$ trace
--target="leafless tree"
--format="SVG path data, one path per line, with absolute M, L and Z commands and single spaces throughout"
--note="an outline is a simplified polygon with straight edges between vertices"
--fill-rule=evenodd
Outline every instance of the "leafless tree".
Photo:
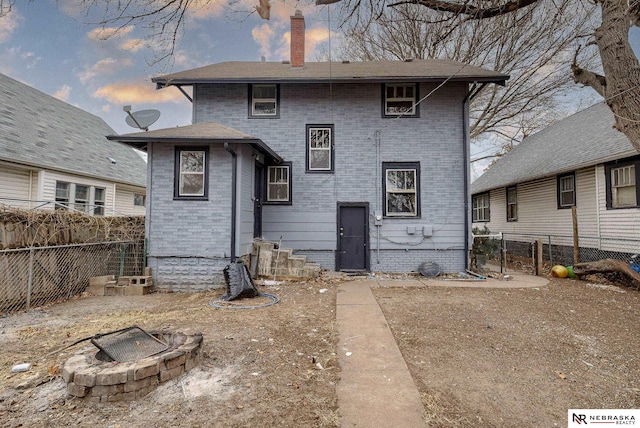
M 438 12 L 442 21 L 448 21 L 459 26 L 465 26 L 470 22 L 482 20 L 489 26 L 501 17 L 532 9 L 541 4 L 558 6 L 560 16 L 548 24 L 561 29 L 571 17 L 574 11 L 561 7 L 567 2 L 579 4 L 586 9 L 591 2 L 597 7 L 601 17 L 601 23 L 592 25 L 590 42 L 597 46 L 603 72 L 585 68 L 577 49 L 571 69 L 574 81 L 592 88 L 605 99 L 616 119 L 616 127 L 627 136 L 640 152 L 640 64 L 629 43 L 628 36 L 629 29 L 640 21 L 640 6 L 637 0 L 343 0 L 339 3 L 342 10 L 342 18 L 344 22 L 354 19 L 363 22 L 372 22 L 383 14 L 384 10 L 405 5 L 415 5 Z M 146 26 L 150 37 L 169 45 L 169 50 L 160 59 L 171 56 L 180 31 L 184 28 L 185 14 L 188 10 L 225 0 L 78 0 L 81 6 L 89 9 L 101 8 L 104 17 L 99 23 L 106 26 L 116 25 L 122 28 L 128 25 Z M 16 0 L 0 0 L 0 13 L 8 13 Z
M 591 68 L 591 64 L 581 62 L 580 49 L 576 48 L 571 65 L 571 71 L 574 82 L 591 87 L 602 96 L 613 113 L 616 120 L 616 128 L 627 136 L 636 149 L 640 152 L 640 64 L 629 43 L 629 29 L 640 22 L 640 0 L 634 0 L 445 0 L 344 0 L 341 5 L 344 15 L 363 23 L 371 23 L 383 15 L 386 9 L 410 4 L 420 6 L 438 13 L 440 21 L 453 23 L 459 26 L 465 26 L 481 20 L 488 26 L 493 26 L 497 19 L 526 10 L 531 10 L 541 5 L 552 5 L 558 8 L 558 13 L 563 15 L 547 24 L 561 31 L 568 20 L 577 10 L 595 5 L 600 17 L 599 22 L 595 21 L 590 29 L 590 38 L 584 45 L 596 45 L 602 71 Z M 564 7 L 568 3 L 574 4 L 574 9 Z
M 475 20 L 462 25 L 459 18 L 443 20 L 439 13 L 417 5 L 402 5 L 380 11 L 375 21 L 354 19 L 344 24 L 342 28 L 346 36 L 340 55 L 350 60 L 369 60 L 419 58 L 446 58 L 502 72 L 511 76 L 506 87 L 489 86 L 472 102 L 470 110 L 471 119 L 470 130 L 472 139 L 481 138 L 485 146 L 489 142 L 495 147 L 495 152 L 477 159 L 481 160 L 505 153 L 524 137 L 544 127 L 556 118 L 555 111 L 561 94 L 574 87 L 569 72 L 574 48 L 586 38 L 595 11 L 594 7 L 576 10 L 567 2 L 557 6 L 543 5 L 494 18 L 490 24 L 482 20 Z

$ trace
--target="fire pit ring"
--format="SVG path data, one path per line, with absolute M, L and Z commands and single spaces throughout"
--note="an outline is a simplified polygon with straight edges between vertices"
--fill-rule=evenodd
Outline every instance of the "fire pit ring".
M 163 352 L 133 361 L 121 363 L 106 357 L 103 351 L 96 352 L 95 347 L 69 358 L 64 365 L 62 375 L 67 385 L 67 392 L 73 396 L 99 402 L 132 401 L 144 396 L 163 383 L 180 376 L 199 364 L 201 357 L 202 334 L 183 332 L 170 333 L 164 332 L 153 334 L 154 338 L 168 345 L 168 349 Z

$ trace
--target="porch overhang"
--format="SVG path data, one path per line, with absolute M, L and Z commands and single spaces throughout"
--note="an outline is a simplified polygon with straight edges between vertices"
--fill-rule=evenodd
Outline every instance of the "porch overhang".
M 284 159 L 272 149 L 262 140 L 230 127 L 213 122 L 206 122 L 187 126 L 168 128 L 144 132 L 140 132 L 118 135 L 110 135 L 106 136 L 107 139 L 120 142 L 142 151 L 146 151 L 147 143 L 199 144 L 248 144 L 257 151 L 265 155 L 271 162 L 279 163 Z

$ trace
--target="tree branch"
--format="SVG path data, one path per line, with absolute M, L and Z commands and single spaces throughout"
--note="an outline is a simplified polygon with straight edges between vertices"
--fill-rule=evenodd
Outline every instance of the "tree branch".
M 433 10 L 462 15 L 466 15 L 468 19 L 484 19 L 506 14 L 528 7 L 538 2 L 540 0 L 517 0 L 509 1 L 501 5 L 494 7 L 484 8 L 465 3 L 453 3 L 441 0 L 409 0 L 393 3 L 388 6 L 391 7 L 408 4 L 414 4 L 423 6 Z

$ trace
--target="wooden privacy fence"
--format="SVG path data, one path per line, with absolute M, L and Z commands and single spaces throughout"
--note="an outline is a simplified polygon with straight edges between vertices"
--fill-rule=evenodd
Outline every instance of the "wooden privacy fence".
M 69 298 L 82 292 L 88 287 L 90 277 L 106 275 L 142 275 L 146 262 L 144 240 L 121 242 L 109 242 L 58 246 L 34 247 L 0 251 L 0 312 L 4 313 L 13 312 Z

